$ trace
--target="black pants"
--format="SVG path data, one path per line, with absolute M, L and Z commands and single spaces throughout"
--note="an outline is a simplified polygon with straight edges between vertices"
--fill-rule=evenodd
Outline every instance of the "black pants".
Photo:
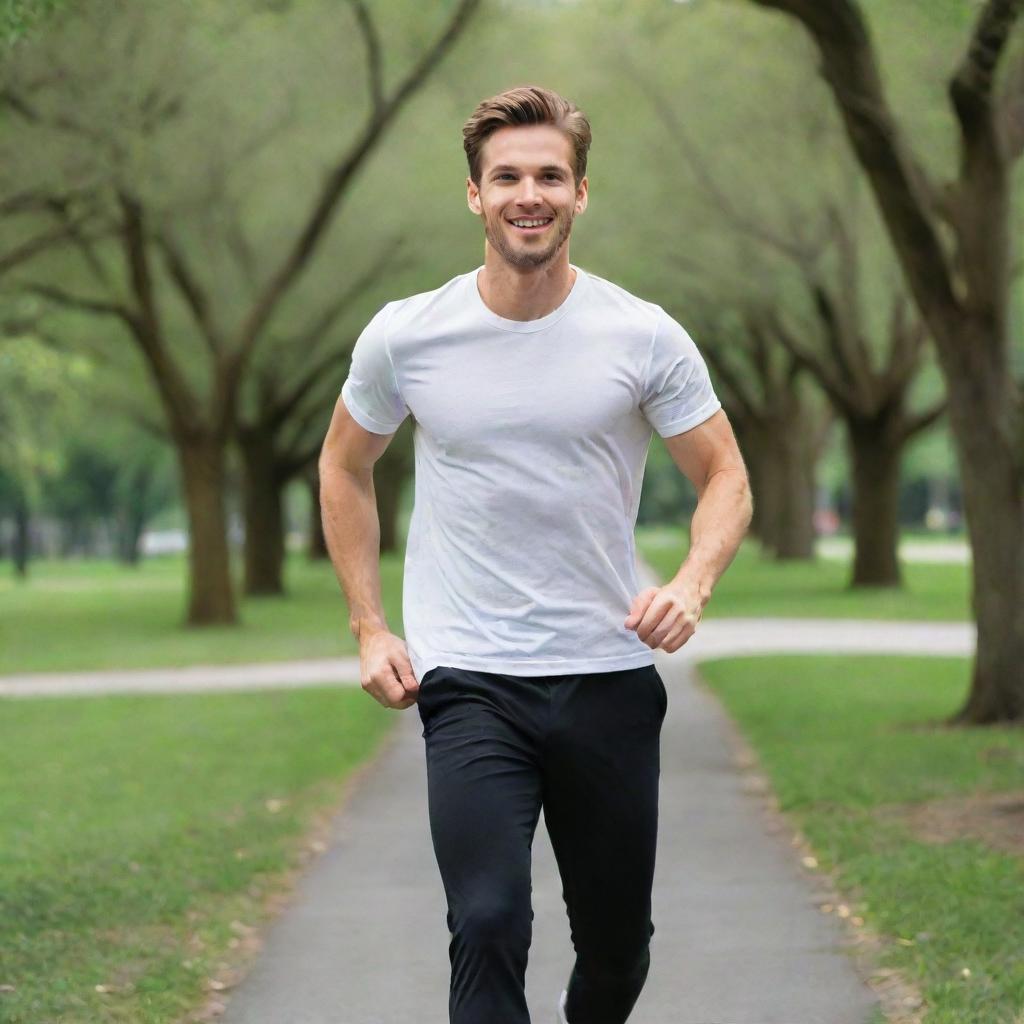
M 657 829 L 661 726 L 668 706 L 665 686 L 654 666 L 612 672 L 536 677 L 504 675 L 441 666 L 428 671 L 421 680 L 418 707 L 424 729 L 431 836 L 448 903 L 449 956 L 452 968 L 449 1007 L 450 1024 L 530 1024 L 525 995 L 525 973 L 532 934 L 531 845 L 542 806 L 559 870 L 576 959 L 568 987 L 567 1016 L 570 1024 L 624 1024 L 646 980 L 650 962 L 651 908 Z

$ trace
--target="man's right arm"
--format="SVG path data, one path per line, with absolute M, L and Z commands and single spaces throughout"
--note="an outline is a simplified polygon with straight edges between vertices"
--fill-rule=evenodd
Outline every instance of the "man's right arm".
M 382 606 L 379 564 L 380 529 L 373 480 L 373 467 L 395 435 L 369 432 L 357 423 L 339 397 L 321 452 L 319 462 L 321 512 L 326 542 L 334 568 L 349 605 L 349 626 L 359 643 L 363 688 L 388 708 L 406 708 L 415 702 L 418 687 L 404 641 L 389 631 Z

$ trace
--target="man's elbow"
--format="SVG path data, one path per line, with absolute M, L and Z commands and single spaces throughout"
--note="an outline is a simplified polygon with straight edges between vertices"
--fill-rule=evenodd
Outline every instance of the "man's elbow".
M 734 507 L 740 521 L 744 536 L 749 529 L 753 516 L 753 496 L 748 472 L 745 465 L 740 464 L 721 467 L 710 473 L 706 478 L 703 486 L 699 489 L 698 500 L 703 496 L 712 480 L 717 477 L 729 482 L 734 496 Z

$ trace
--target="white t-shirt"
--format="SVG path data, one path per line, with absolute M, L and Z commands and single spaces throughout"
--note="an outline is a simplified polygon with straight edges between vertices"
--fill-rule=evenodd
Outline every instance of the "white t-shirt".
M 417 680 L 436 665 L 529 676 L 605 672 L 654 664 L 654 652 L 623 624 L 638 589 L 635 563 L 634 530 L 652 427 L 664 438 L 694 428 L 720 408 L 701 355 L 686 331 L 661 308 L 575 266 L 576 279 L 564 303 L 545 317 L 521 322 L 500 317 L 485 306 L 477 287 L 478 268 L 431 291 L 386 304 L 358 337 L 341 397 L 355 421 L 371 432 L 392 433 L 410 412 L 415 422 L 415 499 L 406 550 L 403 607 L 405 639 Z

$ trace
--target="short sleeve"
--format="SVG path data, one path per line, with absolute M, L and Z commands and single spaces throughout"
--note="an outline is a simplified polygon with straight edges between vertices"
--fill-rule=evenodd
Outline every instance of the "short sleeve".
M 645 417 L 661 437 L 673 436 L 699 425 L 722 406 L 715 393 L 705 362 L 692 339 L 680 324 L 659 308 L 657 324 L 652 341 L 640 406 Z
M 355 421 L 368 431 L 381 434 L 390 434 L 397 430 L 409 412 L 400 393 L 395 372 L 387 342 L 387 325 L 393 305 L 389 303 L 378 312 L 362 331 L 353 349 L 348 377 L 342 387 L 341 396 L 347 409 Z

